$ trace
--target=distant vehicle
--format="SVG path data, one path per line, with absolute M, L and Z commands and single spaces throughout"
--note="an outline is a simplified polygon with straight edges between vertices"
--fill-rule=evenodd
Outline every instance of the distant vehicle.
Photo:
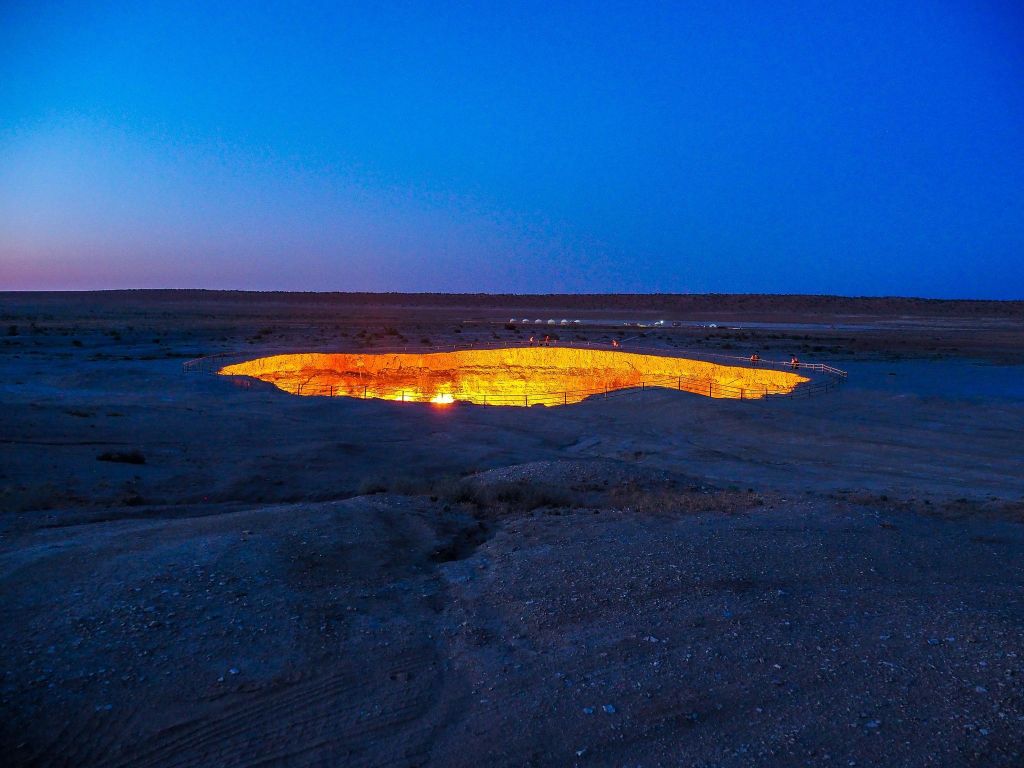
M 557 322 L 553 319 L 549 319 L 547 322 L 548 325 L 555 325 L 556 323 Z
M 681 323 L 677 321 L 673 321 L 672 323 L 672 327 L 680 327 Z
M 569 324 L 569 320 L 567 319 L 562 319 L 559 324 L 564 326 Z
M 544 322 L 540 319 L 536 319 L 534 322 L 534 324 L 541 324 Z
M 665 324 L 665 320 L 659 320 L 654 323 L 655 326 L 664 326 Z
M 574 325 L 575 324 L 581 324 L 581 320 L 577 319 L 576 319 L 572 321 Z

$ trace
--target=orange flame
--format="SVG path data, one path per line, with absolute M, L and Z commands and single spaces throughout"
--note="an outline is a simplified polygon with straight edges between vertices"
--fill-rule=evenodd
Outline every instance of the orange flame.
M 295 354 L 266 357 L 221 368 L 220 374 L 258 378 L 293 394 L 369 398 L 447 405 L 459 401 L 481 404 L 520 406 L 569 404 L 628 388 L 659 387 L 683 390 L 715 398 L 757 399 L 772 394 L 787 394 L 808 378 L 792 372 L 739 365 L 726 365 L 674 357 L 566 347 L 523 347 L 438 353 L 320 354 Z

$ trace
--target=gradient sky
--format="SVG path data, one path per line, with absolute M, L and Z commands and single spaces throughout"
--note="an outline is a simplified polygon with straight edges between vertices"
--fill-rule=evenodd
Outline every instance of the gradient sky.
M 1024 299 L 1024 13 L 1018 2 L 866 2 L 556 3 L 167 3 L 115 4 L 0 1 L 0 289 L 179 287 L 330 290 L 569 292 L 766 292 Z

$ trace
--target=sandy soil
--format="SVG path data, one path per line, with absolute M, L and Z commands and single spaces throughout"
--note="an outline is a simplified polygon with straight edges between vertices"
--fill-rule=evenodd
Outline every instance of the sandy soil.
M 356 297 L 131 292 L 95 295 L 0 294 L 0 657 L 0 751 L 11 765 L 707 765 L 1020 765 L 1024 759 L 1024 315 L 1019 304 L 727 297 L 693 299 L 588 298 Z M 851 371 L 845 387 L 817 398 L 740 403 L 663 390 L 557 408 L 510 409 L 295 397 L 267 385 L 243 389 L 222 378 L 182 374 L 183 359 L 218 351 L 330 351 L 522 339 L 524 329 L 506 322 L 541 311 L 587 321 L 563 335 L 635 345 L 822 360 Z M 655 318 L 670 324 L 656 330 L 621 325 Z

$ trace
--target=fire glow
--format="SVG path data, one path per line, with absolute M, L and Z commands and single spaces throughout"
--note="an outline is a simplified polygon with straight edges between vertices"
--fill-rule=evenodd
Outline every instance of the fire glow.
M 457 401 L 502 406 L 565 405 L 627 389 L 653 387 L 676 389 L 714 398 L 757 399 L 770 395 L 788 394 L 807 378 L 794 372 L 740 365 L 724 365 L 690 359 L 607 350 L 564 347 L 526 347 L 430 353 L 302 354 L 277 355 L 226 366 L 218 372 L 223 375 L 251 377 L 271 383 L 290 394 L 368 398 L 447 405 Z

